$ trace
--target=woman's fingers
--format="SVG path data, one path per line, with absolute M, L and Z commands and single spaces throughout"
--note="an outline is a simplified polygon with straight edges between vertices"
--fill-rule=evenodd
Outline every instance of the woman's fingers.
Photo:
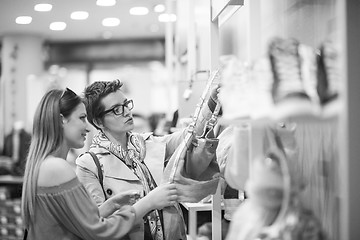
M 169 191 L 176 190 L 176 184 L 174 183 L 165 183 L 164 185 L 164 189 L 165 188 Z
M 136 190 L 130 190 L 123 192 L 116 195 L 115 199 L 116 199 L 117 204 L 122 205 L 128 204 L 133 205 L 140 197 L 140 192 Z
M 169 200 L 172 201 L 176 201 L 178 197 L 176 196 L 178 195 L 173 195 L 169 197 Z
M 178 201 L 170 201 L 169 204 L 169 206 L 175 205 L 177 202 Z
M 169 191 L 169 194 L 172 195 L 177 195 L 177 189 L 173 189 Z

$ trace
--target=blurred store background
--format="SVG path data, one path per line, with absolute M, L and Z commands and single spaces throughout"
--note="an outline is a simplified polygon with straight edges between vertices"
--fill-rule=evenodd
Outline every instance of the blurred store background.
M 201 94 L 211 73 L 220 67 L 221 60 L 231 55 L 255 72 L 269 76 L 269 69 L 257 69 L 254 63 L 267 58 L 269 41 L 274 37 L 295 38 L 314 53 L 325 40 L 332 40 L 341 52 L 341 82 L 338 88 L 342 106 L 339 123 L 341 130 L 338 140 L 340 164 L 331 168 L 336 178 L 329 178 L 336 187 L 336 216 L 323 215 L 327 220 L 329 229 L 335 225 L 331 233 L 335 239 L 359 239 L 359 193 L 357 185 L 359 166 L 359 108 L 359 69 L 360 54 L 358 44 L 360 37 L 358 29 L 360 4 L 357 0 L 156 0 L 0 0 L 0 153 L 4 153 L 6 138 L 20 129 L 31 134 L 33 113 L 44 92 L 52 88 L 70 88 L 79 94 L 91 82 L 119 79 L 125 83 L 126 95 L 134 100 L 135 106 L 132 112 L 137 115 L 138 129 L 149 130 L 161 135 L 180 127 L 192 116 Z M 19 220 L 19 201 L 15 200 L 0 207 L 0 240 L 5 228 L 20 239 Z M 0 200 L 9 197 L 18 198 L 21 179 L 12 178 L 8 181 L 4 178 L 1 183 L 10 186 L 11 191 L 0 192 Z M 10 167 L 13 156 L 7 157 L 3 155 L 0 160 L 3 171 Z M 261 148 L 252 142 L 252 156 Z M 75 158 L 83 149 L 73 153 L 69 158 Z M 5 213 L 11 216 L 4 220 Z M 215 226 L 217 233 L 221 226 Z M 84 148 L 90 146 L 88 141 Z

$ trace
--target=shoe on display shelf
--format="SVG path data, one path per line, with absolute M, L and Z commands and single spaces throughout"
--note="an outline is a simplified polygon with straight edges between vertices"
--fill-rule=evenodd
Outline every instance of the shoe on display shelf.
M 221 73 L 221 88 L 218 96 L 223 109 L 222 121 L 229 121 L 249 119 L 250 115 L 251 105 L 249 101 L 249 89 L 250 91 L 249 83 L 249 79 L 248 72 L 246 68 L 244 63 L 239 61 L 235 56 L 225 56 L 220 59 L 223 65 Z
M 253 62 L 251 70 L 251 88 L 252 86 L 251 95 L 251 118 L 254 124 L 259 123 L 260 125 L 269 121 L 274 108 L 274 104 L 271 93 L 272 86 L 273 82 L 269 60 L 267 57 L 263 57 Z
M 338 95 L 339 83 L 338 58 L 338 54 L 335 47 L 331 41 L 326 41 L 322 43 L 317 56 L 317 84 L 316 88 L 319 98 L 321 106 L 322 105 L 324 117 L 328 117 L 335 116 L 339 113 L 340 107 L 340 103 Z
M 302 59 L 299 50 L 300 45 L 298 41 L 294 39 L 290 39 L 274 38 L 270 43 L 268 50 L 271 68 L 273 75 L 273 84 L 271 92 L 275 107 L 272 116 L 275 120 L 278 120 L 290 117 L 310 117 L 317 116 L 319 109 L 313 102 L 308 94 L 305 90 L 302 75 Z
M 228 57 L 225 60 L 221 59 L 224 65 L 221 77 L 221 89 L 219 95 L 219 99 L 222 105 L 223 110 L 223 114 L 220 120 L 222 123 L 241 124 L 244 122 L 253 121 L 259 121 L 267 119 L 273 108 L 273 103 L 270 92 L 272 81 L 271 77 L 269 76 L 268 59 L 260 59 L 252 63 L 245 63 L 240 61 L 235 57 Z

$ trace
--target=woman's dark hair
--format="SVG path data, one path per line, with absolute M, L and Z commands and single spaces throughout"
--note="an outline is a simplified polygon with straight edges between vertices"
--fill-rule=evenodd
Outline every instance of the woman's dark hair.
M 86 108 L 88 121 L 97 129 L 99 129 L 94 122 L 101 121 L 103 116 L 101 116 L 101 114 L 105 109 L 102 103 L 101 104 L 101 100 L 109 94 L 118 91 L 122 86 L 123 84 L 119 79 L 112 81 L 98 81 L 85 88 L 84 95 L 84 101 Z
M 68 117 L 74 110 L 78 105 L 78 104 L 82 103 L 82 99 L 75 93 L 70 89 L 68 88 L 66 88 L 63 93 L 59 101 L 60 112 L 64 117 Z

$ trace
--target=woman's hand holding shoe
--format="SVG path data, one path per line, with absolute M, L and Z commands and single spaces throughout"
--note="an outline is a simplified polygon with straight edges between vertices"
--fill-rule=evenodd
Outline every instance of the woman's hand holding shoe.
M 161 185 L 154 189 L 147 195 L 150 199 L 149 200 L 154 207 L 154 209 L 160 209 L 173 205 L 177 202 L 177 192 L 176 185 L 172 183 L 167 183 Z
M 176 203 L 177 201 L 177 192 L 176 185 L 172 183 L 168 183 L 161 185 L 151 191 L 145 196 L 135 203 L 133 206 L 136 212 L 136 217 L 139 221 L 143 216 L 152 210 L 157 209 L 161 209 L 165 207 L 170 206 Z

